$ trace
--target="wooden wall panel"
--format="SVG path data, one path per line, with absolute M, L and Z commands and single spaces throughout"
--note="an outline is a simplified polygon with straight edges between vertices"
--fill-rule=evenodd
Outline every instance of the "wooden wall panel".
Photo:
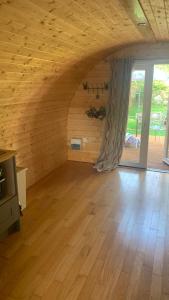
M 96 119 L 91 119 L 86 116 L 85 111 L 92 106 L 98 107 L 102 105 L 106 102 L 108 96 L 108 92 L 105 93 L 103 97 L 99 100 L 95 100 L 95 95 L 89 94 L 83 89 L 82 82 L 88 81 L 92 86 L 101 84 L 105 81 L 109 81 L 110 77 L 109 60 L 115 57 L 119 57 L 132 56 L 136 59 L 168 59 L 169 62 L 169 43 L 154 43 L 152 44 L 144 44 L 134 45 L 126 47 L 122 47 L 120 50 L 116 51 L 110 56 L 105 59 L 94 67 L 87 75 L 82 81 L 72 100 L 69 110 L 68 123 L 68 160 L 91 162 L 95 162 L 98 156 L 101 143 L 101 138 L 104 126 L 104 122 Z M 71 138 L 81 138 L 83 141 L 81 150 L 71 150 L 70 145 Z
M 67 120 L 69 104 L 81 80 L 92 66 L 102 58 L 107 56 L 113 49 L 126 44 L 154 40 L 154 34 L 158 39 L 167 37 L 166 24 L 162 27 L 155 26 L 153 22 L 157 22 L 158 14 L 157 0 L 152 9 L 148 1 L 141 1 L 142 7 L 148 12 L 146 30 L 141 30 L 137 25 L 134 6 L 130 5 L 124 5 L 125 0 L 98 0 L 94 1 L 74 0 L 0 0 L 0 116 L 1 120 L 0 127 L 0 147 L 18 150 L 17 164 L 28 167 L 28 185 L 32 184 L 45 175 L 58 165 L 64 162 L 67 157 Z M 100 135 L 101 124 L 94 121 L 87 127 L 88 118 L 84 117 L 83 121 L 84 135 L 91 138 L 91 143 L 86 144 L 85 149 L 89 154 L 94 149 L 91 160 L 95 157 L 99 146 L 99 141 L 91 137 Z M 89 104 L 85 104 L 86 95 L 82 96 L 83 92 L 78 90 L 81 101 L 80 108 L 76 102 L 72 109 L 76 109 L 75 120 L 69 118 L 70 130 L 78 126 L 78 118 L 84 114 L 80 112 L 84 105 L 89 106 L 94 100 L 88 97 Z M 104 76 L 102 69 L 98 70 L 101 82 Z M 161 21 L 164 15 L 164 11 L 162 7 Z M 79 134 L 76 128 L 74 135 Z M 145 18 L 143 10 L 140 14 Z M 138 8 L 139 1 L 135 0 Z M 162 37 L 163 29 L 165 33 Z
M 84 78 L 79 87 L 72 101 L 69 109 L 68 124 L 68 159 L 71 160 L 89 162 L 94 162 L 97 157 L 99 152 L 102 133 L 104 126 L 104 121 L 99 120 L 95 119 L 90 119 L 84 112 L 94 105 L 97 109 L 98 108 L 106 103 L 108 95 L 108 91 L 104 91 L 104 95 L 100 94 L 100 99 L 96 99 L 96 94 L 90 93 L 83 89 L 83 82 L 88 81 L 89 85 L 94 86 L 102 86 L 104 82 L 109 82 L 110 78 L 110 71 L 108 62 L 104 61 L 95 66 L 93 70 Z M 83 142 L 81 150 L 71 150 L 70 145 L 71 138 L 81 138 Z
M 23 166 L 28 167 L 28 185 L 30 185 L 51 171 L 52 169 L 65 161 L 67 157 L 65 143 L 66 137 L 66 133 L 64 129 L 66 125 L 67 109 L 68 102 L 70 98 L 65 99 L 65 106 L 55 91 L 57 88 L 57 82 L 49 83 L 45 82 L 36 88 L 34 84 L 33 91 L 30 93 L 31 86 L 25 84 L 26 88 L 28 86 L 24 97 L 24 86 L 19 82 L 18 87 L 15 81 L 15 87 L 17 90 L 17 94 L 14 93 L 11 98 L 1 98 L 0 116 L 1 120 L 0 129 L 1 127 L 1 133 L 0 146 L 9 149 L 16 149 L 18 153 L 17 156 L 17 164 Z M 6 89 L 6 96 L 9 90 Z M 41 96 L 38 97 L 38 92 Z M 6 104 L 5 100 L 9 101 Z
M 78 85 L 78 81 L 82 76 L 84 68 L 79 65 L 64 73 L 64 75 L 59 77 L 50 75 L 51 73 L 37 81 L 33 77 L 29 77 L 29 81 L 15 81 L 15 75 L 9 80 L 9 76 L 5 79 L 0 79 L 0 105 L 0 116 L 1 120 L 0 127 L 0 148 L 15 149 L 17 152 L 17 165 L 27 167 L 28 169 L 28 180 L 27 185 L 29 186 L 46 175 L 52 170 L 67 160 L 67 118 L 69 103 Z M 42 78 L 44 75 L 40 73 Z
M 110 52 L 112 47 L 117 46 L 123 43 L 133 42 L 137 40 L 144 40 L 144 36 L 139 31 L 130 19 L 120 1 L 108 1 L 104 3 L 100 0 L 94 1 L 68 0 L 62 1 L 30 0 L 0 0 L 0 116 L 1 120 L 0 127 L 0 148 L 17 149 L 17 164 L 28 168 L 28 186 L 40 179 L 67 159 L 67 120 L 69 104 L 79 83 L 84 75 L 99 58 Z

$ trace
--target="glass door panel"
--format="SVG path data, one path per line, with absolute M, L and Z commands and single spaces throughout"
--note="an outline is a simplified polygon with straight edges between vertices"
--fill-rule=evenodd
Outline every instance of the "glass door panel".
M 141 141 L 142 123 L 144 95 L 145 75 L 145 70 L 133 70 L 132 73 L 131 83 L 130 94 L 129 103 L 128 118 L 126 134 L 125 138 L 125 142 L 123 150 L 122 158 L 122 162 L 128 164 L 132 162 L 138 164 L 140 161 L 140 149 Z
M 154 69 L 152 89 L 151 111 L 150 116 L 149 134 L 148 155 L 148 168 L 160 170 L 169 170 L 169 167 L 163 162 L 167 162 L 168 152 L 168 121 L 167 113 L 168 109 L 169 87 L 169 64 L 154 64 Z
M 137 167 L 146 168 L 147 164 L 147 153 L 149 129 L 149 125 L 151 104 L 152 83 L 153 71 L 153 65 L 148 65 L 147 67 L 145 63 L 140 63 L 135 65 L 132 72 L 129 103 L 128 118 L 125 140 L 121 161 L 121 165 Z

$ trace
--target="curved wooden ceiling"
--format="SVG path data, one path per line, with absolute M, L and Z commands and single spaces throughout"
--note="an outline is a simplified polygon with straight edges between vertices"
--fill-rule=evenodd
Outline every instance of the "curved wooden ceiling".
M 0 0 L 0 115 L 1 119 L 0 130 L 0 147 L 12 148 L 19 150 L 17 159 L 19 163 L 28 167 L 30 171 L 30 183 L 34 182 L 45 174 L 49 172 L 58 162 L 58 158 L 54 157 L 57 147 L 59 160 L 63 162 L 66 157 L 66 150 L 59 153 L 59 145 L 64 147 L 66 139 L 66 121 L 69 104 L 78 84 L 85 73 L 97 60 L 110 53 L 113 49 L 125 44 L 168 39 L 168 5 L 166 0 L 147 0 L 96 0 L 8 0 Z M 40 154 L 46 161 L 44 165 L 41 160 L 38 166 L 34 167 Z M 145 26 L 138 26 L 137 23 L 145 23 Z M 47 151 L 50 155 L 50 161 L 47 155 Z
M 97 1 L 71 0 L 57 1 L 59 0 L 34 0 L 30 1 L 26 0 L 1 0 L 0 5 L 0 43 L 1 59 L 17 64 L 24 64 L 24 71 L 29 71 L 31 66 L 34 70 L 37 78 L 38 67 L 41 67 L 45 74 L 47 70 L 55 71 L 56 75 L 60 73 L 65 67 L 101 50 L 127 43 L 144 40 L 144 38 L 129 16 L 122 1 L 98 0 Z

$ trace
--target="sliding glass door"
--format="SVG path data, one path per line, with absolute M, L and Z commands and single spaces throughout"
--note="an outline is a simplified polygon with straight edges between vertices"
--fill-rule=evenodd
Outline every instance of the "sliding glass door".
M 129 104 L 128 117 L 127 127 L 123 152 L 120 165 L 123 165 L 144 168 L 148 167 L 147 166 L 147 152 L 149 133 L 149 123 L 150 119 L 151 99 L 152 88 L 153 70 L 153 64 L 150 63 L 148 64 L 141 62 L 135 64 L 132 73 L 131 83 Z

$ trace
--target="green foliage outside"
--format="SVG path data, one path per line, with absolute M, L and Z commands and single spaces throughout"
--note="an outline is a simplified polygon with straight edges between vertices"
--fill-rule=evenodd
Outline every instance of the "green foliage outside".
M 167 114 L 169 94 L 169 83 L 165 81 L 159 80 L 154 80 L 153 82 L 152 103 L 151 110 L 150 131 L 150 135 L 155 136 L 165 136 L 165 123 Z M 136 132 L 140 135 L 141 127 L 141 117 L 143 101 L 144 85 L 144 80 L 133 80 L 132 82 L 131 89 L 128 120 L 127 131 L 129 133 L 136 134 Z M 169 65 L 158 65 L 158 69 L 165 71 L 169 74 Z M 157 70 L 157 65 L 156 68 Z

